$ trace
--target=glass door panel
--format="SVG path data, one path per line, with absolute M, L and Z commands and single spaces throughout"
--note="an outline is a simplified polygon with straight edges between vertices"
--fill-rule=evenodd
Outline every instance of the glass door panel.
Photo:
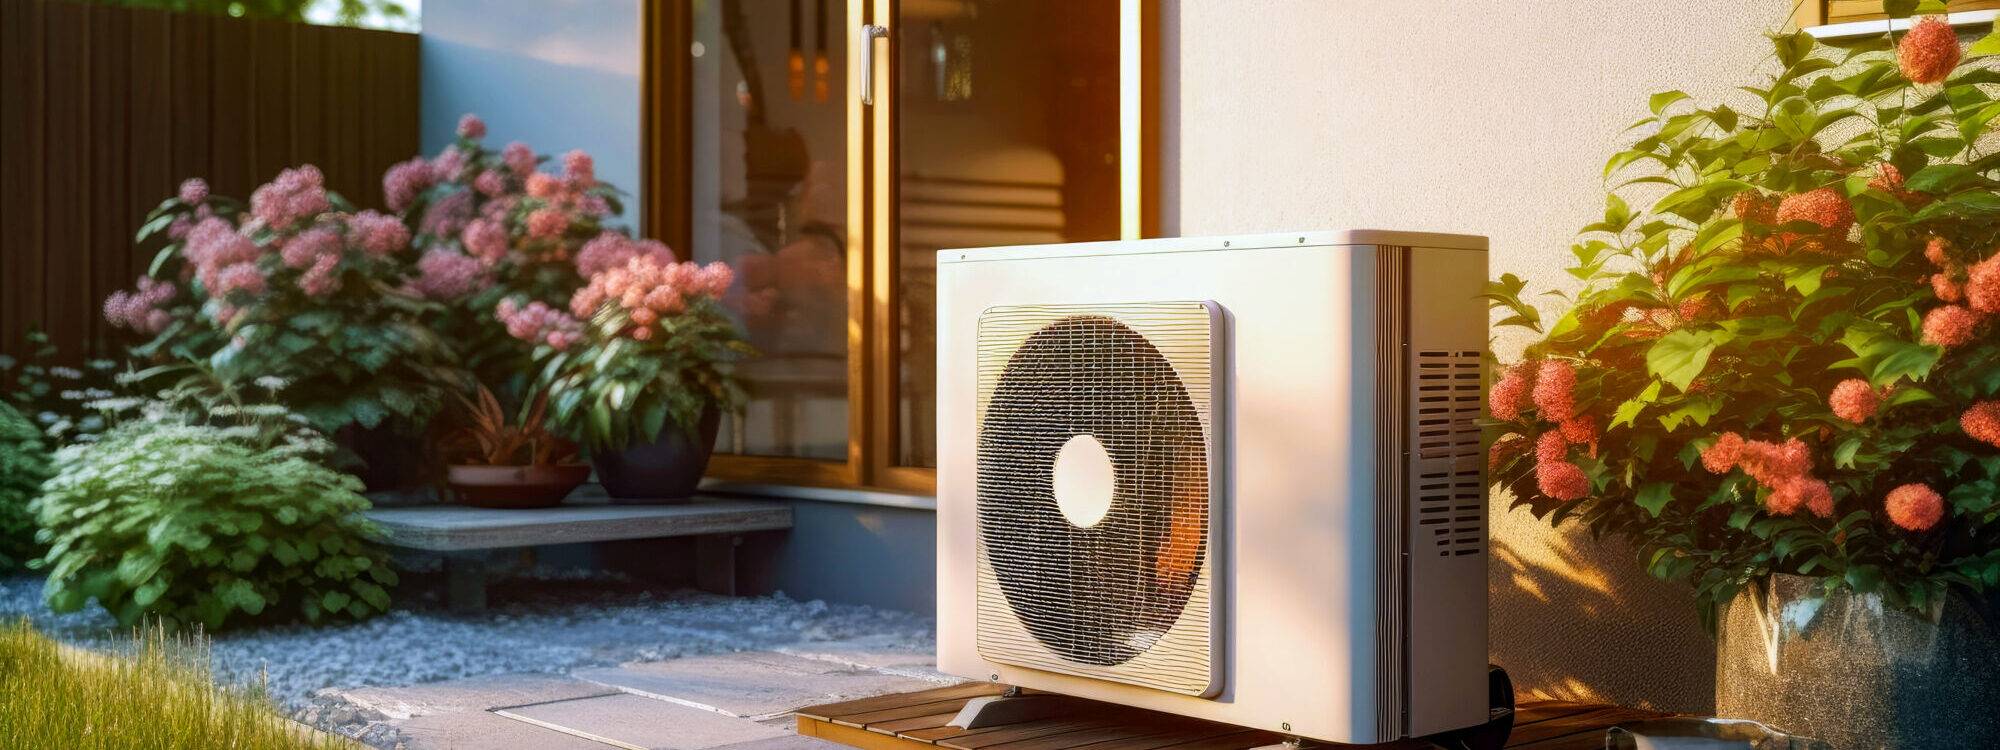
M 894 383 L 893 466 L 935 467 L 935 254 L 939 249 L 1117 239 L 1120 233 L 1120 3 L 1101 0 L 892 0 L 891 40 L 894 51 L 894 136 L 890 196 L 895 209 L 886 262 L 895 269 L 889 316 Z
M 690 93 L 691 256 L 702 263 L 721 259 L 736 269 L 738 280 L 726 299 L 760 354 L 741 369 L 751 394 L 747 407 L 723 421 L 717 453 L 846 461 L 850 458 L 850 199 L 850 135 L 847 53 L 850 20 L 847 0 L 700 0 L 692 5 Z

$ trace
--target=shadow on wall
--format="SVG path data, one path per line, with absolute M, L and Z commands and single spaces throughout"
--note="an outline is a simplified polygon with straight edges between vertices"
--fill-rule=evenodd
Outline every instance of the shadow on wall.
M 1714 705 L 1714 641 L 1700 625 L 1690 589 L 1684 584 L 1661 581 L 1643 571 L 1631 546 L 1617 539 L 1595 540 L 1576 523 L 1553 528 L 1524 509 L 1508 510 L 1513 497 L 1496 491 L 1488 514 L 1492 552 L 1489 564 L 1490 659 L 1508 670 L 1519 692 L 1550 698 L 1618 704 L 1671 711 L 1711 713 Z

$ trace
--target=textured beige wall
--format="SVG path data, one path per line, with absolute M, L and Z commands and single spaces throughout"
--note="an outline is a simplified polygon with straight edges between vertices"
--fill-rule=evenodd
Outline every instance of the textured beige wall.
M 1523 274 L 1537 290 L 1567 283 L 1562 269 L 1574 232 L 1602 211 L 1601 164 L 1629 141 L 1622 129 L 1645 112 L 1647 94 L 1677 87 L 1706 102 L 1722 98 L 1772 62 L 1764 32 L 1785 22 L 1791 0 L 1599 0 L 1458 0 L 1442 3 L 1391 3 L 1338 0 L 1168 0 L 1164 17 L 1164 182 L 1166 234 L 1190 235 L 1355 227 L 1426 229 L 1487 235 L 1492 241 L 1491 272 Z M 1574 531 L 1553 532 L 1524 514 L 1495 509 L 1491 597 L 1492 652 L 1524 685 L 1557 695 L 1688 710 L 1712 707 L 1713 644 L 1698 626 L 1687 590 L 1649 579 L 1626 548 L 1595 543 Z M 1516 337 L 1496 344 L 1510 358 L 1523 343 Z

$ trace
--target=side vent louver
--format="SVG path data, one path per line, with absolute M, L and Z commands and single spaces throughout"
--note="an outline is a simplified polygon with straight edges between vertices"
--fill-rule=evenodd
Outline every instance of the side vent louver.
M 1431 549 L 1441 556 L 1484 554 L 1485 491 L 1481 484 L 1480 430 L 1477 423 L 1482 408 L 1481 359 L 1479 352 L 1419 350 L 1415 357 L 1411 386 L 1413 405 L 1415 463 L 1412 480 L 1418 540 L 1431 540 L 1431 546 L 1419 541 L 1414 553 L 1425 554 Z

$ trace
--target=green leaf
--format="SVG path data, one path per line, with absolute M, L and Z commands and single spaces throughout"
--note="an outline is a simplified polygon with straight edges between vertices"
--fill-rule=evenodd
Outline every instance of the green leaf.
M 1636 494 L 1635 502 L 1653 517 L 1658 518 L 1665 506 L 1673 500 L 1673 484 L 1668 482 L 1652 482 L 1642 486 Z
M 1649 108 L 1653 114 L 1658 115 L 1675 102 L 1690 99 L 1689 95 L 1681 91 L 1673 90 L 1653 94 L 1649 99 Z
M 1646 353 L 1648 371 L 1683 392 L 1704 369 L 1715 348 L 1732 337 L 1724 331 L 1681 329 L 1672 332 L 1655 342 Z
M 1967 58 L 1979 57 L 2000 54 L 2000 33 L 1990 33 L 1966 47 L 1965 54 Z

